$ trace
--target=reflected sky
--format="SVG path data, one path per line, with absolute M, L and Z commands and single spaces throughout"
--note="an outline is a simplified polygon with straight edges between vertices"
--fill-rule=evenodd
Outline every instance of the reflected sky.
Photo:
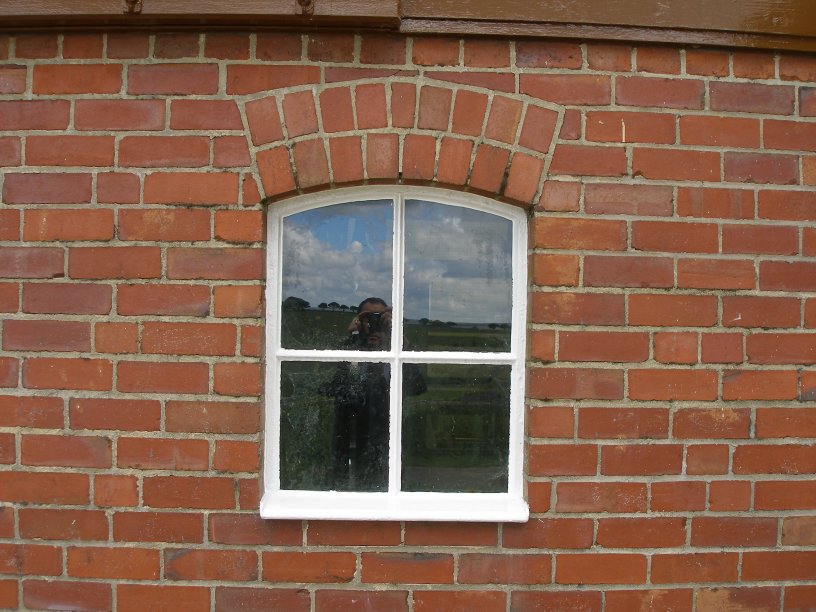
M 405 208 L 405 318 L 415 320 L 424 318 L 446 322 L 485 324 L 510 322 L 512 303 L 512 222 L 502 217 L 462 207 L 408 199 Z M 282 299 L 297 297 L 309 302 L 312 308 L 333 302 L 355 308 L 363 299 L 376 295 L 391 303 L 392 271 L 393 206 L 390 199 L 340 204 L 309 210 L 285 217 L 283 225 L 283 260 Z

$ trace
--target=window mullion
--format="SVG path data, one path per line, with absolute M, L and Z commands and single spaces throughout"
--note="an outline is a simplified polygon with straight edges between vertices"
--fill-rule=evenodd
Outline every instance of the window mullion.
M 389 426 L 389 493 L 396 496 L 401 489 L 402 411 L 402 361 L 400 356 L 402 352 L 404 310 L 403 306 L 404 264 L 404 201 L 402 193 L 397 193 L 394 199 L 393 256 L 392 317 L 392 352 L 396 355 L 392 367 L 390 395 Z

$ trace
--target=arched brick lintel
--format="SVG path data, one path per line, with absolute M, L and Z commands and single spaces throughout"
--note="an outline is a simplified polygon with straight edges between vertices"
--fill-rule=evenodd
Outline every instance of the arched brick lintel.
M 528 209 L 538 201 L 554 148 L 554 140 L 563 118 L 563 108 L 524 96 L 456 84 L 395 77 L 269 91 L 239 100 L 243 113 L 260 199 L 269 202 L 303 192 L 353 184 L 384 183 L 432 184 L 475 192 Z

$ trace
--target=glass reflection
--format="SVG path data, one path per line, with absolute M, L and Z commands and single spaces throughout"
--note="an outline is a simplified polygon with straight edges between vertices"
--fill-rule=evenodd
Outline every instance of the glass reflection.
M 433 492 L 506 492 L 508 485 L 509 420 L 510 408 L 510 366 L 495 365 L 423 364 L 423 377 L 427 390 L 422 395 L 412 395 L 406 388 L 411 379 L 405 365 L 403 384 L 404 391 L 402 425 L 402 490 Z
M 388 364 L 365 362 L 283 362 L 281 373 L 281 485 L 282 489 L 357 491 L 387 491 L 388 479 L 390 369 Z
M 512 303 L 512 222 L 502 217 L 466 208 L 418 200 L 407 200 L 405 208 L 404 345 L 405 350 L 447 350 L 489 352 L 510 350 Z
M 392 288 L 393 203 L 389 199 L 339 204 L 305 211 L 285 217 L 283 221 L 282 296 L 281 346 L 292 349 L 346 349 L 352 342 L 351 334 L 362 302 L 373 295 L 390 299 Z M 386 333 L 379 327 L 380 341 L 378 348 L 384 348 Z

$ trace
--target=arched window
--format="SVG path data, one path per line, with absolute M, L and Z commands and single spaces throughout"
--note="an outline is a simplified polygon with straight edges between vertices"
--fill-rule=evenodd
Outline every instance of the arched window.
M 268 229 L 266 419 L 264 492 L 260 513 L 267 518 L 442 520 L 526 520 L 528 512 L 523 493 L 523 437 L 526 294 L 526 216 L 522 210 L 472 195 L 441 190 L 403 187 L 368 187 L 304 196 L 270 206 Z

